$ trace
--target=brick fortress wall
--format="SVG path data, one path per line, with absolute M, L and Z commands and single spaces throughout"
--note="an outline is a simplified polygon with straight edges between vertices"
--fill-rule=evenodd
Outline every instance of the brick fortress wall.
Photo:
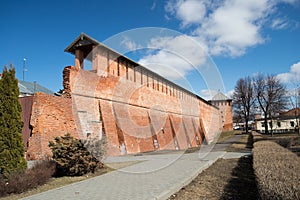
M 64 70 L 64 81 L 65 95 L 71 97 L 73 109 L 77 119 L 77 129 L 78 133 L 82 138 L 92 134 L 101 138 L 104 133 L 108 139 L 108 155 L 116 155 L 167 149 L 184 149 L 201 145 L 204 139 L 211 141 L 214 137 L 221 129 L 221 125 L 219 109 L 193 94 L 179 87 L 173 83 L 142 67 L 138 66 L 133 62 L 106 49 L 99 48 L 93 53 L 92 66 L 92 70 L 87 71 L 77 67 L 66 67 Z
M 51 151 L 49 147 L 48 148 L 49 141 L 53 141 L 55 137 L 64 135 L 67 133 L 77 138 L 79 138 L 77 131 L 75 122 L 72 111 L 72 104 L 71 99 L 53 96 L 42 93 L 35 93 L 33 100 L 32 111 L 31 115 L 30 124 L 32 130 L 31 135 L 28 140 L 28 145 L 26 153 L 26 158 L 29 160 L 46 159 L 51 156 Z
M 36 93 L 33 99 L 32 112 L 30 123 L 32 131 L 28 142 L 27 159 L 44 159 L 52 156 L 48 144 L 57 136 L 61 136 L 69 133 L 76 138 L 85 139 L 90 136 L 102 138 L 105 134 L 108 144 L 107 155 L 118 155 L 169 149 L 184 149 L 201 145 L 204 140 L 210 142 L 222 129 L 222 121 L 219 109 L 199 97 L 141 66 L 134 62 L 107 49 L 99 48 L 93 52 L 91 60 L 92 64 L 92 70 L 85 70 L 79 67 L 68 66 L 63 69 L 63 81 L 64 90 L 62 98 L 40 93 Z

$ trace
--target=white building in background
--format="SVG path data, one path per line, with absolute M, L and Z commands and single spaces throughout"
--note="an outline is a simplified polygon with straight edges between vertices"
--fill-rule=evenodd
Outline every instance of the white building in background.
M 298 109 L 292 109 L 286 112 L 280 113 L 279 115 L 267 120 L 267 124 L 268 128 L 269 131 L 273 131 L 273 133 L 278 133 L 295 132 L 296 130 L 298 131 L 299 124 L 300 108 L 296 108 Z M 255 121 L 256 130 L 261 133 L 264 133 L 265 131 L 265 127 L 264 118 L 256 118 Z

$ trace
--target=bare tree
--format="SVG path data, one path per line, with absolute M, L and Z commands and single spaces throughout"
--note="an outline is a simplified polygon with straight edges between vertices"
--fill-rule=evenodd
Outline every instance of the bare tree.
M 268 119 L 270 119 L 271 121 L 270 126 L 271 130 L 272 130 L 272 119 L 276 113 L 278 113 L 286 108 L 288 102 L 286 96 L 287 91 L 286 88 L 275 75 L 269 75 L 265 76 L 261 74 L 260 74 L 253 78 L 254 82 L 254 87 L 256 99 L 258 104 L 264 115 L 264 121 L 265 133 L 267 134 L 269 133 L 268 124 Z M 273 136 L 273 131 L 272 131 L 271 132 Z
M 233 102 L 234 110 L 236 114 L 242 116 L 243 119 L 245 123 L 245 130 L 247 134 L 249 131 L 249 127 L 248 123 L 250 119 L 251 113 L 252 110 L 255 104 L 255 99 L 253 87 L 252 80 L 248 75 L 247 77 L 239 79 L 236 84 L 233 95 Z

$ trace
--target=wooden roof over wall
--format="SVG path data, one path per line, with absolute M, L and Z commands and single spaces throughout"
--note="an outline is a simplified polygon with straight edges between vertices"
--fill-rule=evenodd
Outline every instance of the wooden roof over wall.
M 126 60 L 130 62 L 135 66 L 139 66 L 140 67 L 145 71 L 159 78 L 163 81 L 187 93 L 192 96 L 193 96 L 207 104 L 211 105 L 216 108 L 219 109 L 215 106 L 214 106 L 208 101 L 188 90 L 184 88 L 165 78 L 154 72 L 134 61 L 124 55 L 121 54 L 101 43 L 84 33 L 81 33 L 64 51 L 72 54 L 75 55 L 75 50 L 77 49 L 81 49 L 84 53 L 84 58 L 85 58 L 90 54 L 94 47 L 99 46 L 103 47 L 109 51 L 114 53 L 118 55 Z

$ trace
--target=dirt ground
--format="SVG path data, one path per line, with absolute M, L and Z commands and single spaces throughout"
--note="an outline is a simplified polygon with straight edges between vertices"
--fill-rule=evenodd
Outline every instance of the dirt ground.
M 252 160 L 252 155 L 238 159 L 219 159 L 210 167 L 204 171 L 189 184 L 176 193 L 169 197 L 169 200 L 192 200 L 196 199 L 211 200 L 225 200 L 229 199 L 242 200 L 248 200 L 259 199 L 259 196 L 254 174 Z M 300 156 L 300 137 L 294 134 L 290 135 L 277 135 L 273 137 L 263 135 L 262 140 L 273 140 Z M 253 147 L 253 138 L 245 134 L 241 140 L 227 148 L 226 151 L 231 152 L 249 152 Z M 229 133 L 223 137 L 228 140 L 230 132 Z
M 206 200 L 233 199 L 239 199 L 248 200 L 258 199 L 258 194 L 252 167 L 252 157 L 251 156 L 238 159 L 227 159 L 229 160 L 220 159 L 210 167 L 202 173 L 187 186 L 183 188 L 178 192 L 173 195 L 168 199 L 173 200 L 187 200 L 202 199 Z
M 246 200 L 259 199 L 254 175 L 252 165 L 252 156 L 244 157 L 238 159 L 220 159 L 194 179 L 191 183 L 170 197 L 169 200 L 182 200 L 205 199 L 214 200 L 219 199 L 223 200 L 230 199 L 239 199 Z M 0 199 L 11 200 L 17 199 L 68 184 L 79 181 L 111 171 L 108 169 L 104 169 L 104 171 L 100 171 L 99 174 L 94 174 L 88 178 L 87 176 L 81 177 L 64 177 L 60 179 L 54 179 L 47 184 L 26 193 L 13 195 Z M 298 154 L 300 157 L 300 138 L 298 137 L 291 141 L 291 138 L 286 136 L 282 137 L 278 136 L 273 138 L 267 137 L 263 139 L 275 140 L 283 146 Z M 234 152 L 249 152 L 252 148 L 252 138 L 244 134 L 242 139 L 228 148 L 227 151 Z M 228 132 L 220 138 L 220 142 L 229 138 L 230 138 L 230 134 L 236 134 L 236 132 Z M 125 163 L 113 167 L 120 168 L 128 166 L 134 163 Z M 294 135 L 290 136 L 294 138 Z
M 239 199 L 248 200 L 258 199 L 258 191 L 256 185 L 255 176 L 253 171 L 252 162 L 252 156 L 248 156 L 237 159 L 220 159 L 216 162 L 210 167 L 204 171 L 197 177 L 188 185 L 170 197 L 169 196 L 169 200 L 184 200 L 203 199 L 216 200 L 223 199 L 221 200 L 230 199 Z M 228 150 L 233 151 L 250 151 L 252 147 L 252 143 L 251 138 L 248 138 L 248 135 L 245 135 L 242 140 L 238 142 L 238 145 L 231 146 Z

